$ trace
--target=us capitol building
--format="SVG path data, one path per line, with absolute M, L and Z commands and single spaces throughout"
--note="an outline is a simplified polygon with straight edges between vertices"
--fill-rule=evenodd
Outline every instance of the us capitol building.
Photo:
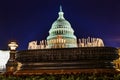
M 38 46 L 37 43 L 39 42 L 35 41 L 31 41 L 29 44 L 28 49 L 41 49 L 56 48 L 71 48 L 75 47 L 73 48 L 78 47 L 103 47 L 104 45 L 103 41 L 101 40 L 103 39 L 97 38 L 92 38 L 88 37 L 87 39 L 83 39 L 85 38 L 77 40 L 76 36 L 74 35 L 74 31 L 72 27 L 71 28 L 71 24 L 64 18 L 64 11 L 63 13 L 62 8 L 60 5 L 60 10 L 58 14 L 59 16 L 57 20 L 53 23 L 51 29 L 49 31 L 49 36 L 47 37 L 47 41 L 45 40 L 40 41 L 40 43 Z
M 5 70 L 8 72 L 13 72 L 13 73 L 18 75 L 25 74 L 33 75 L 34 74 L 51 73 L 57 74 L 72 73 L 98 73 L 115 71 L 113 61 L 114 60 L 118 58 L 117 49 L 112 47 L 104 47 L 104 43 L 103 43 L 102 39 L 98 38 L 93 38 L 89 37 L 85 39 L 86 38 L 79 39 L 74 35 L 74 31 L 70 24 L 64 17 L 64 11 L 63 13 L 62 8 L 60 5 L 60 11 L 59 11 L 57 20 L 53 22 L 52 26 L 49 31 L 49 36 L 48 34 L 47 40 L 43 40 L 39 42 L 35 41 L 33 41 L 29 42 L 28 46 L 28 50 L 16 51 L 15 48 L 12 50 L 11 49 L 10 58 L 6 66 L 7 69 Z M 17 44 L 13 42 L 14 43 L 10 43 L 9 46 L 17 47 L 18 46 Z

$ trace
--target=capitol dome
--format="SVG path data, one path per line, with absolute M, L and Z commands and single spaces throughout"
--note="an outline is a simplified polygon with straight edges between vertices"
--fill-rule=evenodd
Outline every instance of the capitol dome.
M 71 29 L 71 25 L 67 20 L 63 19 L 57 19 L 52 25 L 52 29 L 61 28 L 67 28 Z
M 72 28 L 70 23 L 65 19 L 63 15 L 64 15 L 63 10 L 62 12 L 62 8 L 60 5 L 60 10 L 58 14 L 59 14 L 59 16 L 57 20 L 55 21 L 54 22 L 52 25 L 51 29 L 49 31 L 49 36 L 47 37 L 48 47 L 51 48 L 64 48 L 73 47 L 77 47 L 76 35 L 75 37 L 74 32 L 74 30 Z

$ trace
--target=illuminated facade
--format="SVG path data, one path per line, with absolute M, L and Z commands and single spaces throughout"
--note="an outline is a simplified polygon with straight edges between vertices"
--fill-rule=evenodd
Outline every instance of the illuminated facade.
M 7 50 L 0 50 L 0 72 L 5 72 L 6 70 L 6 64 L 9 58 L 9 53 L 11 52 Z
M 114 60 L 118 58 L 117 49 L 112 47 L 104 47 L 104 43 L 103 43 L 102 39 L 98 38 L 92 38 L 88 37 L 88 38 L 77 39 L 75 35 L 74 36 L 74 31 L 72 28 L 70 23 L 64 18 L 63 14 L 62 7 L 60 7 L 59 16 L 57 20 L 53 23 L 51 28 L 49 31 L 49 35 L 47 38 L 47 40 L 43 40 L 38 43 L 37 41 L 33 41 L 29 42 L 28 49 L 28 50 L 17 51 L 16 54 L 16 58 L 13 59 L 11 55 L 11 57 L 8 63 L 12 60 L 15 62 L 16 60 L 17 62 L 17 71 L 14 72 L 14 74 L 21 75 L 21 74 L 25 75 L 37 75 L 45 73 L 65 74 L 66 73 L 82 73 L 80 72 L 87 73 L 101 73 L 108 72 L 110 73 L 115 71 L 114 68 L 113 60 Z M 14 66 L 12 65 L 8 65 L 8 67 L 10 66 Z M 13 54 L 15 52 L 14 50 Z
M 60 5 L 60 12 L 58 13 L 59 15 L 58 19 L 53 23 L 51 29 L 49 31 L 49 36 L 47 38 L 48 48 L 66 48 L 73 47 L 77 47 L 77 39 L 75 35 L 74 36 L 74 31 L 71 26 L 71 25 L 64 17 L 64 11 L 63 13 L 62 8 Z
M 103 39 L 97 38 L 92 38 L 88 37 L 87 39 L 81 38 L 83 39 L 78 39 L 78 41 L 75 35 L 74 36 L 74 31 L 72 27 L 71 28 L 71 24 L 64 18 L 64 11 L 63 13 L 62 8 L 60 5 L 60 10 L 58 14 L 59 16 L 57 20 L 55 21 L 54 22 L 52 25 L 51 29 L 49 31 L 49 37 L 48 35 L 47 40 L 44 40 L 40 41 L 39 46 L 37 43 L 39 42 L 35 41 L 31 41 L 28 46 L 28 49 L 40 49 L 55 48 L 66 48 L 81 47 L 103 47 L 104 45 L 103 41 L 101 40 Z

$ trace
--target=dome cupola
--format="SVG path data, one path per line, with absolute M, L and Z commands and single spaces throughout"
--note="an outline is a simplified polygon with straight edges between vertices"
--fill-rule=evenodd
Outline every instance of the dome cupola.
M 48 47 L 51 48 L 64 48 L 73 47 L 77 47 L 77 42 L 75 34 L 74 36 L 74 31 L 71 26 L 71 25 L 64 17 L 64 12 L 62 10 L 62 6 L 60 6 L 60 10 L 58 14 L 59 16 L 57 20 L 55 21 L 54 22 L 52 25 L 51 29 L 49 31 L 49 36 L 47 37 Z

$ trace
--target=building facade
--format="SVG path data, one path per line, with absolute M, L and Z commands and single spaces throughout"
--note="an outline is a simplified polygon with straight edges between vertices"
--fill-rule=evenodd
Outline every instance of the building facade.
M 115 71 L 115 67 L 112 61 L 118 58 L 117 49 L 112 47 L 104 47 L 104 43 L 103 43 L 102 39 L 98 38 L 91 38 L 89 37 L 85 39 L 86 38 L 79 39 L 74 35 L 74 31 L 70 24 L 64 17 L 64 11 L 63 13 L 62 8 L 60 5 L 60 10 L 58 14 L 59 15 L 57 19 L 52 25 L 52 26 L 49 31 L 49 36 L 48 34 L 47 40 L 43 40 L 38 43 L 40 44 L 36 44 L 39 42 L 35 41 L 31 41 L 28 46 L 28 50 L 18 51 L 16 53 L 16 58 L 15 60 L 19 63 L 17 66 L 18 71 L 15 71 L 15 74 L 19 75 L 24 74 L 35 75 L 46 73 L 62 74 L 69 73 L 80 73 L 82 72 L 87 73 L 91 73 L 96 72 L 94 73 L 110 72 L 108 73 Z
M 103 40 L 99 38 L 93 38 L 89 37 L 85 39 L 86 38 L 78 39 L 77 38 L 74 34 L 74 31 L 72 27 L 71 26 L 70 22 L 65 19 L 64 16 L 64 11 L 63 13 L 62 8 L 60 5 L 60 11 L 58 12 L 58 16 L 57 20 L 54 21 L 49 31 L 49 37 L 48 35 L 47 40 L 43 40 L 39 42 L 35 41 L 33 41 L 29 42 L 28 49 L 41 49 L 56 48 L 66 48 L 81 47 L 103 47 L 104 45 Z M 38 43 L 40 44 L 37 44 Z

